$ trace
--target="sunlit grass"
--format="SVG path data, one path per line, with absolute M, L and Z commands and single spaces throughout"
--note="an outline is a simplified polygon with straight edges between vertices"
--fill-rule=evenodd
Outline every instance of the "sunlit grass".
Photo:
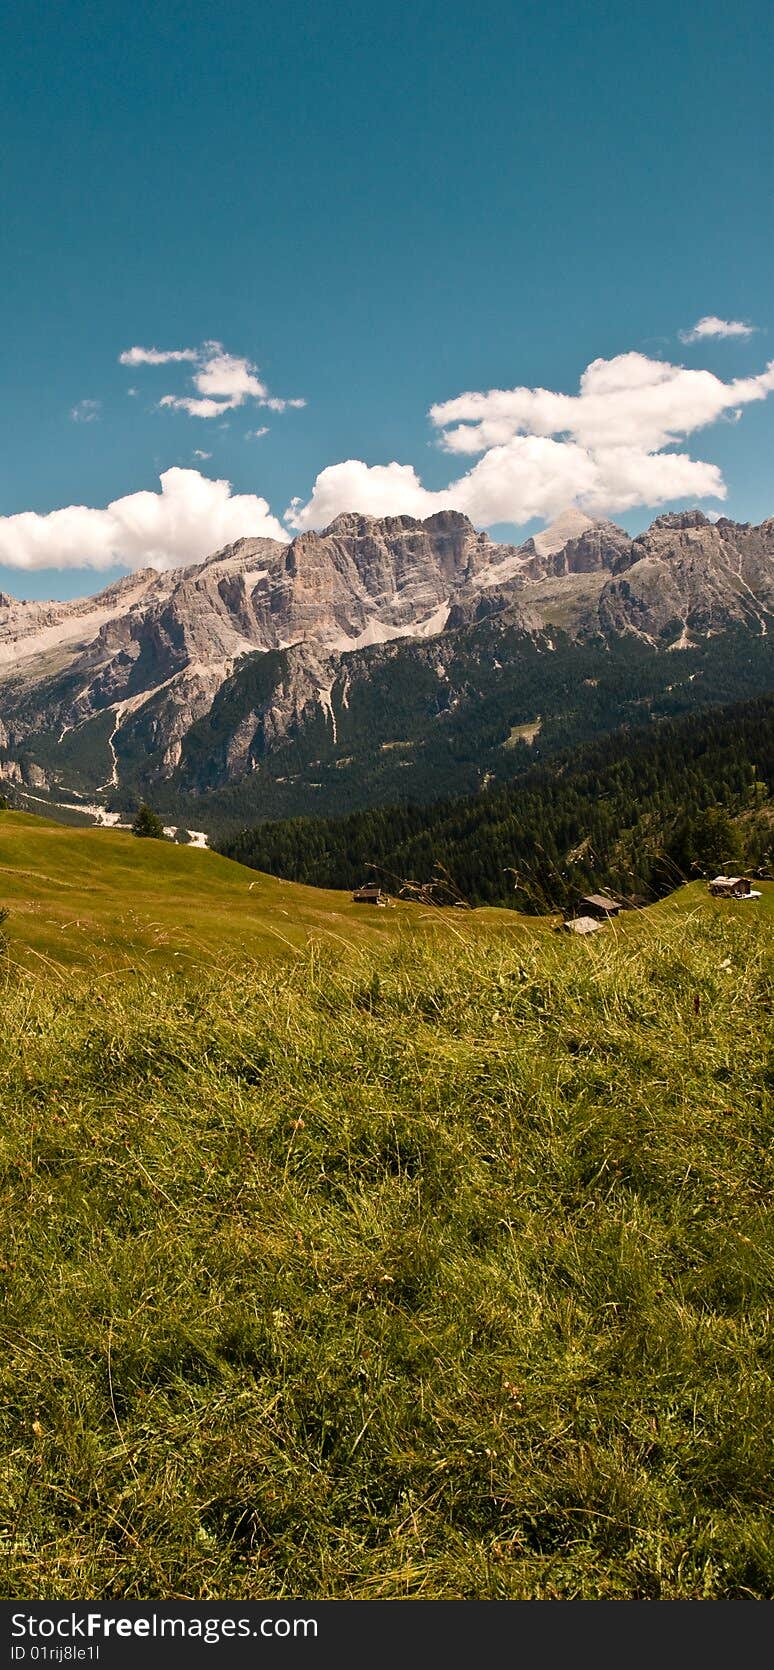
M 527 930 L 469 940 L 463 930 L 342 947 L 320 933 L 283 962 L 214 953 L 199 968 L 36 975 L 6 959 L 0 1053 L 3 1308 L 2 1315 L 3 1593 L 24 1596 L 754 1598 L 774 1593 L 771 1487 L 771 1137 L 764 1072 L 769 1003 L 766 919 L 751 906 L 721 911 L 659 908 L 588 942 Z

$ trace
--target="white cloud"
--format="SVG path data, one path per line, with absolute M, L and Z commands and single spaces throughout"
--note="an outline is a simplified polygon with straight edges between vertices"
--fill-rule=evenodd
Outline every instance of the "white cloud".
M 150 365 L 161 365 L 175 362 L 196 361 L 199 353 L 198 349 L 164 350 L 135 346 L 122 352 L 119 357 L 119 363 L 127 366 Z
M 269 395 L 267 387 L 259 378 L 256 366 L 245 357 L 230 354 L 219 341 L 211 340 L 197 347 L 179 350 L 133 347 L 121 353 L 119 363 L 126 365 L 165 365 L 172 362 L 187 361 L 196 365 L 191 380 L 195 394 L 181 395 L 170 393 L 163 395 L 159 402 L 160 407 L 176 410 L 200 419 L 211 419 L 245 404 L 248 400 L 277 412 L 303 407 L 306 403 L 302 398 L 284 399 Z
M 430 417 L 444 450 L 452 454 L 481 454 L 477 463 L 438 492 L 425 489 L 413 466 L 396 462 L 371 467 L 355 459 L 330 466 L 319 474 L 307 504 L 295 499 L 284 516 L 288 526 L 300 530 L 324 525 L 344 510 L 376 515 L 407 514 L 421 517 L 443 508 L 458 508 L 478 524 L 523 523 L 535 517 L 551 517 L 570 503 L 598 516 L 682 499 L 725 498 L 726 489 L 719 466 L 667 449 L 722 417 L 734 421 L 746 404 L 765 399 L 774 388 L 774 361 L 758 376 L 724 382 L 711 373 L 652 360 L 637 352 L 607 360 L 597 359 L 584 370 L 576 396 L 530 387 L 469 393 L 431 407 Z
M 572 503 L 596 515 L 683 498 L 725 497 L 726 491 L 718 466 L 690 459 L 686 454 L 648 454 L 633 448 L 620 448 L 595 456 L 577 444 L 544 437 L 520 436 L 501 446 L 489 449 L 470 471 L 437 492 L 425 489 L 412 466 L 396 463 L 371 467 L 356 459 L 326 468 L 317 478 L 309 503 L 294 500 L 284 518 L 290 527 L 298 531 L 325 526 L 343 511 L 350 510 L 379 517 L 404 514 L 422 518 L 442 509 L 457 509 L 478 525 L 489 526 L 499 523 L 522 524 L 534 518 L 551 518 Z
M 219 397 L 224 400 L 227 406 L 239 406 L 249 397 L 263 403 L 269 393 L 256 374 L 257 369 L 248 359 L 227 353 L 219 342 L 211 342 L 204 345 L 204 358 L 193 378 L 194 384 L 202 395 Z
M 748 338 L 756 332 L 757 327 L 740 321 L 727 321 L 715 316 L 703 316 L 691 329 L 678 332 L 680 340 L 685 343 L 691 343 L 711 338 Z
M 429 414 L 446 452 L 476 453 L 520 434 L 566 436 L 589 448 L 637 446 L 652 453 L 715 421 L 728 410 L 765 398 L 774 387 L 774 360 L 760 376 L 724 382 L 709 371 L 688 369 L 631 352 L 610 360 L 596 359 L 584 370 L 577 395 L 560 394 L 541 388 L 518 388 L 466 394 L 432 407 Z
M 413 467 L 393 462 L 387 465 L 369 466 L 358 460 L 349 460 L 326 468 L 317 476 L 311 500 L 304 506 L 299 498 L 294 500 L 284 518 L 292 528 L 299 530 L 325 526 L 344 510 L 379 516 L 406 514 L 420 518 L 428 516 L 443 505 L 452 505 L 451 489 L 447 494 L 435 494 L 423 487 Z
M 270 410 L 276 412 L 283 412 L 289 409 L 304 409 L 307 403 L 305 399 L 301 398 L 282 399 L 274 397 L 270 397 L 261 401 L 260 404 Z
M 263 426 L 253 430 L 249 430 L 245 432 L 245 439 L 247 440 L 264 438 L 263 437 L 270 432 L 268 426 Z
M 210 452 L 200 449 L 195 449 L 193 455 L 197 460 L 204 461 L 211 459 L 212 455 Z
M 101 509 L 74 505 L 45 514 L 26 512 L 0 518 L 0 564 L 23 570 L 88 567 L 99 570 L 119 565 L 133 570 L 147 566 L 166 569 L 193 562 L 244 536 L 263 537 L 286 541 L 288 537 L 262 497 L 233 494 L 229 481 L 208 479 L 194 469 L 172 468 L 161 474 L 161 492 L 142 491 L 120 498 Z
M 164 395 L 159 402 L 160 408 L 169 408 L 185 412 L 189 415 L 201 418 L 211 418 L 217 416 L 226 410 L 230 409 L 230 404 L 219 402 L 209 398 L 179 397 L 171 395 Z
M 78 423 L 89 423 L 98 420 L 101 414 L 101 401 L 93 399 L 83 399 L 74 406 L 70 412 L 71 420 Z

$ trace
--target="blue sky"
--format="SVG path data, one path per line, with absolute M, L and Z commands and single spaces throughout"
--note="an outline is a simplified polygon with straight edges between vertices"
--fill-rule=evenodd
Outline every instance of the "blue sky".
M 695 502 L 747 521 L 773 514 L 774 394 L 759 379 L 772 359 L 772 22 L 768 3 L 538 3 L 329 3 L 158 0 L 154 7 L 27 0 L 6 31 L 0 80 L 3 138 L 4 433 L 0 467 L 0 586 L 18 596 L 77 595 L 148 559 L 180 561 L 201 536 L 306 526 L 345 505 L 425 512 L 471 469 L 479 473 L 449 498 L 497 534 L 534 527 L 569 497 L 638 529 L 660 508 Z M 7 523 L 11 517 L 158 493 L 161 473 L 200 472 L 167 477 L 166 498 L 126 509 L 112 560 L 113 522 L 83 522 L 91 567 L 76 557 L 81 524 Z M 212 371 L 215 341 L 265 396 L 248 395 L 208 419 L 160 401 L 202 398 L 193 380 Z M 734 392 L 667 378 L 665 440 L 643 421 L 643 381 L 652 362 L 708 372 Z M 723 474 L 727 498 L 698 495 L 715 477 L 613 459 L 619 417 L 627 434 L 629 389 L 635 407 L 630 443 L 646 454 L 683 455 Z M 576 396 L 584 368 L 597 359 L 622 364 L 610 404 L 608 373 L 598 374 L 579 421 L 547 418 L 534 390 Z M 132 347 L 197 352 L 198 360 L 121 366 L 119 355 Z M 685 342 L 679 337 L 706 316 L 757 329 Z M 498 429 L 489 390 L 522 391 Z M 611 419 L 601 440 L 594 426 L 598 393 Z M 427 415 L 471 390 L 479 403 Z M 304 399 L 305 406 L 276 411 L 259 399 Z M 318 476 L 354 458 L 359 474 Z M 404 475 L 372 474 L 395 460 Z

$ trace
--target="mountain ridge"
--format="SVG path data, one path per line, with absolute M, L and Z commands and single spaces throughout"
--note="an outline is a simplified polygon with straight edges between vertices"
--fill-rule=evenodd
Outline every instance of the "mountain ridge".
M 767 641 L 774 618 L 774 517 L 756 527 L 692 510 L 663 514 L 634 539 L 614 523 L 571 510 L 519 546 L 496 543 L 458 511 L 441 511 L 426 519 L 341 513 L 325 530 L 300 533 L 292 542 L 243 538 L 198 563 L 170 571 L 142 570 L 114 582 L 93 597 L 64 603 L 22 603 L 0 596 L 0 777 L 60 797 L 69 792 L 103 806 L 143 792 L 197 796 L 254 773 L 266 758 L 323 729 L 322 753 L 337 747 L 352 689 L 392 663 L 408 685 L 431 677 L 440 717 L 475 700 L 475 679 L 488 688 L 497 669 L 516 691 L 521 668 L 554 651 L 596 646 L 616 653 L 638 641 L 660 658 L 667 651 L 697 649 L 729 631 Z M 228 710 L 231 732 L 206 756 L 196 737 Z M 491 664 L 485 667 L 481 631 L 492 633 Z M 402 709 L 406 692 L 387 691 L 383 699 Z M 455 659 L 457 683 L 449 685 L 446 663 Z

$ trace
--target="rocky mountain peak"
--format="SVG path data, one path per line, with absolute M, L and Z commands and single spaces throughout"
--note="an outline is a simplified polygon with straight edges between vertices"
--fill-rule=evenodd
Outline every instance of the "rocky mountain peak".
M 437 511 L 424 519 L 406 515 L 379 517 L 359 512 L 342 512 L 325 528 L 316 533 L 316 537 L 324 539 L 330 536 L 362 537 L 376 533 L 385 538 L 391 538 L 424 530 L 430 534 L 451 532 L 475 534 L 476 530 L 467 516 L 454 509 Z
M 553 555 L 562 549 L 570 539 L 576 538 L 595 525 L 592 517 L 572 506 L 564 510 L 549 524 L 526 542 L 538 556 L 545 557 Z
M 570 508 L 557 517 L 546 529 L 528 539 L 520 548 L 524 560 L 523 575 L 536 580 L 543 577 L 596 572 L 602 570 L 616 570 L 628 561 L 632 543 L 628 534 L 616 524 L 606 519 L 594 520 L 581 511 Z
M 237 573 L 241 567 L 253 566 L 254 559 L 276 560 L 289 548 L 288 543 L 261 537 L 250 536 L 238 540 L 229 546 L 222 548 L 205 559 L 202 563 L 193 565 L 185 572 L 232 567 Z
M 475 536 L 477 532 L 473 524 L 465 513 L 452 509 L 442 509 L 430 515 L 421 525 L 430 533 L 461 533 Z
M 665 513 L 656 518 L 647 533 L 660 529 L 675 530 L 683 530 L 705 528 L 710 528 L 714 525 L 710 520 L 701 510 L 695 508 L 685 511 Z
M 332 522 L 322 529 L 310 529 L 298 536 L 298 539 L 310 541 L 323 540 L 333 537 L 349 537 L 360 538 L 369 536 L 377 529 L 396 534 L 419 525 L 413 517 L 401 517 L 379 518 L 369 514 L 358 512 L 342 512 L 335 517 Z

